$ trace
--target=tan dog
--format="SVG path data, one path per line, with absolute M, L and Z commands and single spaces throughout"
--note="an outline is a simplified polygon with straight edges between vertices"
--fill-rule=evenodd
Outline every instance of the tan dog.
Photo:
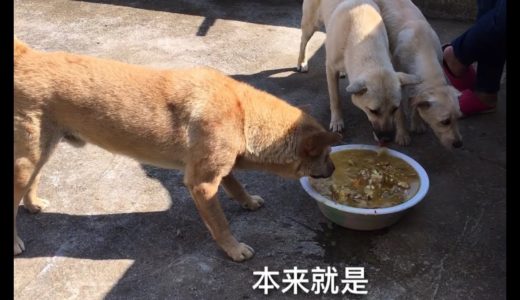
M 404 109 L 411 110 L 411 127 L 413 131 L 421 132 L 426 129 L 423 119 L 430 126 L 443 145 L 448 149 L 457 148 L 462 146 L 461 136 L 458 129 L 457 120 L 461 115 L 458 103 L 459 92 L 455 88 L 448 84 L 442 69 L 442 57 L 441 46 L 438 36 L 417 7 L 409 0 L 374 0 L 380 7 L 385 25 L 389 34 L 390 48 L 393 56 L 394 66 L 400 71 L 411 73 L 420 76 L 423 82 L 410 89 L 410 103 L 400 106 Z M 397 125 L 396 143 L 406 145 L 410 143 L 410 138 L 404 123 L 405 117 L 397 117 Z M 400 109 L 398 115 L 404 114 Z
M 314 119 L 300 110 L 271 95 L 234 80 L 215 70 L 201 68 L 181 70 L 158 70 L 106 60 L 60 52 L 47 53 L 35 50 L 15 39 L 14 54 L 14 215 L 15 219 L 14 240 L 14 255 L 24 251 L 24 244 L 17 234 L 16 217 L 19 204 L 24 196 L 24 205 L 33 212 L 39 211 L 44 204 L 36 195 L 39 172 L 62 137 L 79 144 L 83 141 L 92 143 L 112 152 L 129 156 L 146 163 L 161 167 L 185 170 L 184 181 L 194 200 L 201 217 L 219 246 L 236 262 L 250 258 L 254 253 L 252 248 L 237 241 L 231 233 L 217 198 L 218 187 L 222 183 L 226 191 L 245 208 L 255 210 L 263 204 L 262 197 L 249 195 L 232 175 L 233 168 L 250 168 L 270 171 L 291 178 L 306 176 L 329 177 L 335 168 L 329 156 L 330 145 L 340 141 L 341 136 L 327 131 Z
M 326 50 L 326 70 L 331 113 L 330 129 L 334 131 L 341 131 L 344 125 L 339 97 L 338 82 L 340 72 L 345 72 L 349 81 L 347 92 L 352 94 L 352 102 L 359 108 L 364 111 L 372 125 L 375 135 L 382 141 L 392 141 L 395 135 L 394 114 L 401 103 L 401 86 L 418 83 L 420 79 L 416 76 L 395 71 L 391 61 L 387 34 L 378 8 L 375 3 L 370 0 L 304 0 L 302 10 L 302 36 L 297 70 L 307 71 L 306 46 L 313 33 L 319 26 L 322 21 L 325 25 L 327 36 L 325 44 Z

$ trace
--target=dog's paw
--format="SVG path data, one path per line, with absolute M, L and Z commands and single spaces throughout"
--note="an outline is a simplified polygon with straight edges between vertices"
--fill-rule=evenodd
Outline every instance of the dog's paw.
M 332 130 L 334 132 L 342 132 L 344 127 L 344 122 L 341 118 L 337 119 L 335 119 L 333 118 L 330 123 L 330 130 Z
M 257 195 L 252 195 L 251 197 L 250 195 L 250 200 L 242 205 L 242 207 L 248 210 L 254 211 L 260 208 L 264 203 L 265 202 L 264 199 Z
M 14 238 L 14 255 L 17 255 L 21 253 L 25 250 L 25 246 L 23 241 L 16 235 Z
M 411 142 L 411 138 L 409 134 L 404 133 L 402 134 L 396 134 L 395 139 L 395 141 L 398 145 L 403 146 L 408 146 Z
M 249 246 L 243 243 L 239 243 L 237 246 L 228 251 L 227 252 L 227 253 L 233 260 L 237 262 L 241 262 L 249 259 L 253 257 L 254 255 L 254 249 Z
M 24 200 L 24 207 L 31 213 L 38 213 L 42 211 L 43 209 L 49 205 L 49 202 L 46 200 L 41 198 L 38 198 L 34 199 L 30 202 L 25 199 Z
M 308 72 L 308 65 L 307 63 L 303 63 L 299 65 L 296 68 L 297 72 L 304 73 Z

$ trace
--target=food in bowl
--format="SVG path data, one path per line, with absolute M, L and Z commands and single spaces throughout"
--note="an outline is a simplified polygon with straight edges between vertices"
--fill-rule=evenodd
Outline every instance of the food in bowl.
M 364 208 L 383 208 L 398 205 L 412 198 L 418 192 L 420 185 L 419 175 L 412 166 L 400 158 L 390 155 L 385 151 L 377 151 L 361 149 L 339 151 L 331 154 L 331 158 L 335 164 L 336 170 L 331 177 L 323 179 L 310 178 L 309 181 L 315 190 L 324 196 L 338 203 L 353 207 Z

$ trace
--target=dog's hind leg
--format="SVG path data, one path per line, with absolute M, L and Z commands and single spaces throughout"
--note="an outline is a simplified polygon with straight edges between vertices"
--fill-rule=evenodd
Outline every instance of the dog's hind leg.
M 24 206 L 29 212 L 33 213 L 37 213 L 44 209 L 48 205 L 48 201 L 37 196 L 37 191 L 39 183 L 40 175 L 39 172 L 34 179 L 28 191 L 23 199 Z M 85 146 L 86 142 L 75 136 L 71 134 L 66 133 L 63 137 L 66 142 L 75 147 L 80 147 Z
M 302 9 L 301 30 L 302 32 L 300 46 L 297 68 L 296 68 L 298 72 L 308 72 L 308 65 L 307 46 L 308 42 L 312 37 L 316 29 L 318 21 L 318 10 L 320 1 L 313 1 L 307 0 L 303 2 Z
M 19 238 L 17 231 L 16 220 L 19 205 L 22 199 L 28 192 L 31 188 L 32 197 L 36 197 L 36 193 L 37 183 L 35 183 L 40 170 L 49 157 L 59 140 L 50 130 L 43 132 L 44 125 L 38 120 L 33 119 L 29 117 L 23 117 L 15 116 L 14 129 L 15 136 L 14 143 L 14 216 L 13 220 L 14 224 L 13 240 L 14 238 L 14 256 L 25 250 L 24 242 Z
M 239 202 L 242 207 L 246 209 L 254 211 L 261 207 L 263 205 L 264 201 L 260 196 L 256 195 L 249 195 L 247 191 L 243 187 L 237 180 L 231 172 L 227 176 L 223 177 L 222 182 L 224 188 L 227 194 L 232 198 Z

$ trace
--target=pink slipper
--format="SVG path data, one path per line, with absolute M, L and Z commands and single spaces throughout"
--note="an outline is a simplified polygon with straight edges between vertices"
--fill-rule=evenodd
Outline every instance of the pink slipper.
M 489 113 L 495 111 L 495 107 L 484 103 L 480 101 L 476 94 L 471 90 L 468 89 L 463 91 L 459 98 L 459 103 L 460 109 L 464 117 L 477 114 Z
M 466 73 L 460 77 L 455 76 L 451 71 L 444 60 L 443 62 L 443 69 L 445 74 L 448 78 L 452 85 L 459 91 L 463 91 L 467 89 L 474 89 L 476 80 L 476 72 L 473 65 L 468 66 Z M 442 46 L 442 50 L 443 50 L 451 45 L 447 44 Z

